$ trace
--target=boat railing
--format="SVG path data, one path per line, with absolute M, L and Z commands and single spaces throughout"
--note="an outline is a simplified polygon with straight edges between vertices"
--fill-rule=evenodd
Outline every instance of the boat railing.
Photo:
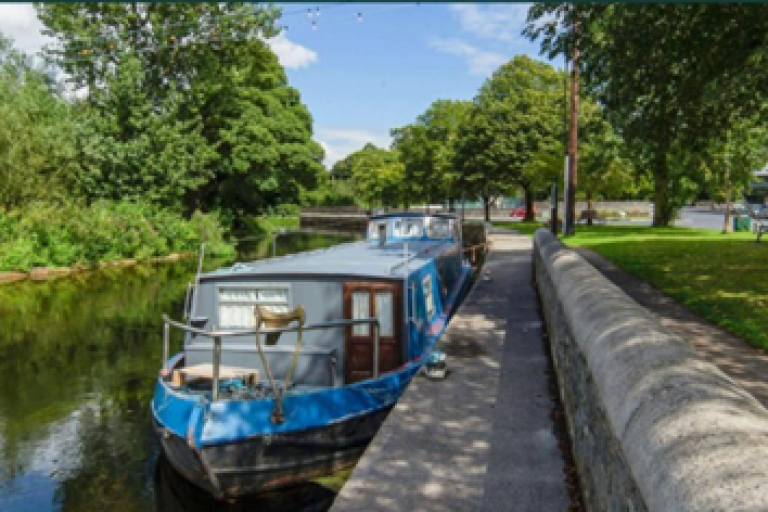
M 380 328 L 380 323 L 377 317 L 354 319 L 342 319 L 299 326 L 292 326 L 277 328 L 256 328 L 245 330 L 205 330 L 175 321 L 163 314 L 163 359 L 162 366 L 163 370 L 168 371 L 170 336 L 170 328 L 174 327 L 181 331 L 213 339 L 212 400 L 217 401 L 219 392 L 219 378 L 221 362 L 222 339 L 226 337 L 234 337 L 264 335 L 276 333 L 296 332 L 300 329 L 304 331 L 313 331 L 367 324 L 372 326 L 374 346 L 373 355 L 373 378 L 379 378 Z

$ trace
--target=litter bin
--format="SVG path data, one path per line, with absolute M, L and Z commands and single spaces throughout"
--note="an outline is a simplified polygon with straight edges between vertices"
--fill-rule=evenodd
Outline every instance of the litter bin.
M 750 228 L 751 220 L 749 216 L 733 216 L 733 232 L 749 232 Z

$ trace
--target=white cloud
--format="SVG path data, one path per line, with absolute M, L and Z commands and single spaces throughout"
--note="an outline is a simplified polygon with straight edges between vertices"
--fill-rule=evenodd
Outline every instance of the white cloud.
M 4 35 L 14 40 L 14 46 L 18 49 L 31 54 L 35 53 L 41 49 L 44 44 L 53 42 L 53 39 L 43 35 L 41 31 L 43 27 L 32 4 L 8 4 L 0 3 L 0 32 Z
M 530 4 L 485 5 L 469 4 L 454 4 L 449 6 L 449 10 L 457 17 L 462 29 L 475 36 L 494 40 L 507 42 L 517 40 L 521 37 L 521 32 L 524 26 Z
M 360 149 L 367 143 L 371 143 L 379 147 L 385 148 L 389 148 L 391 144 L 391 137 L 387 134 L 378 134 L 364 130 L 346 129 L 332 129 L 320 128 L 316 130 L 315 138 L 325 151 L 325 165 L 330 168 L 338 161 L 344 158 L 351 153 Z
M 490 74 L 497 68 L 509 60 L 507 57 L 499 53 L 484 51 L 462 40 L 453 38 L 447 39 L 436 37 L 430 40 L 430 45 L 434 48 L 442 52 L 464 58 L 471 74 L 475 75 L 486 76 Z
M 43 35 L 41 31 L 44 27 L 38 18 L 34 7 L 29 3 L 8 4 L 0 3 L 0 33 L 13 39 L 16 48 L 31 54 L 37 52 L 46 44 L 54 43 L 54 39 Z M 317 53 L 306 47 L 292 41 L 283 33 L 266 41 L 278 57 L 280 62 L 285 68 L 298 69 L 306 67 L 318 61 Z
M 318 57 L 317 53 L 310 49 L 288 39 L 283 31 L 280 34 L 266 41 L 272 50 L 278 57 L 280 64 L 286 68 L 295 69 L 305 68 L 318 61 Z

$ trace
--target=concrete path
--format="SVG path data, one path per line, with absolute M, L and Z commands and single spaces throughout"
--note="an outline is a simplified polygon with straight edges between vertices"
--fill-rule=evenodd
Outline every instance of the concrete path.
M 548 368 L 536 295 L 532 287 L 531 239 L 506 232 L 495 232 L 491 237 L 493 247 L 485 266 L 491 279 L 480 280 L 453 319 L 439 345 L 447 352 L 450 374 L 445 381 L 431 381 L 419 375 L 415 378 L 392 412 L 334 502 L 333 511 L 566 511 L 570 503 L 565 481 L 565 465 L 553 431 L 552 412 L 555 405 L 549 394 Z
M 630 274 L 591 250 L 577 247 L 578 252 L 610 280 L 641 305 L 659 316 L 663 325 L 698 349 L 709 361 L 716 365 L 759 400 L 764 406 L 768 408 L 768 354 L 753 347 L 743 340 L 725 331 L 711 322 L 696 315 L 645 281 Z

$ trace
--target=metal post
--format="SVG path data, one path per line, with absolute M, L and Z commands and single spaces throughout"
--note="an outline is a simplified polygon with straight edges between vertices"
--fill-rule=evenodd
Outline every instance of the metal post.
M 169 345 L 170 325 L 166 322 L 164 322 L 163 327 L 163 355 L 162 368 L 167 370 L 167 362 L 169 358 Z
M 577 20 L 576 4 L 573 8 L 572 27 L 571 67 L 570 100 L 570 115 L 568 157 L 568 169 L 565 217 L 564 234 L 570 236 L 575 234 L 576 205 L 577 164 L 578 146 L 577 135 L 578 131 L 579 77 L 578 18 Z
M 558 213 L 558 200 L 557 181 L 553 179 L 551 190 L 551 207 L 550 205 L 551 224 L 550 229 L 553 235 L 557 235 L 558 231 L 557 227 Z
M 193 286 L 191 282 L 188 282 L 187 290 L 186 291 L 184 304 L 183 315 L 183 320 L 188 321 L 190 316 L 190 299 L 192 291 Z
M 202 272 L 202 269 L 205 251 L 205 242 L 201 246 L 198 264 L 197 272 L 195 278 L 194 294 L 193 298 L 192 307 L 191 318 L 196 319 L 197 307 L 199 300 L 199 296 L 200 276 Z
M 274 234 L 273 237 L 271 247 L 272 245 L 272 256 L 273 258 L 276 257 L 276 248 L 277 234 Z
M 373 323 L 374 333 L 374 350 L 373 373 L 373 378 L 379 378 L 379 363 L 380 341 L 380 325 L 377 319 L 377 321 Z
M 221 338 L 217 335 L 214 339 L 213 364 L 212 387 L 212 400 L 217 402 L 219 395 L 219 376 L 221 357 Z

